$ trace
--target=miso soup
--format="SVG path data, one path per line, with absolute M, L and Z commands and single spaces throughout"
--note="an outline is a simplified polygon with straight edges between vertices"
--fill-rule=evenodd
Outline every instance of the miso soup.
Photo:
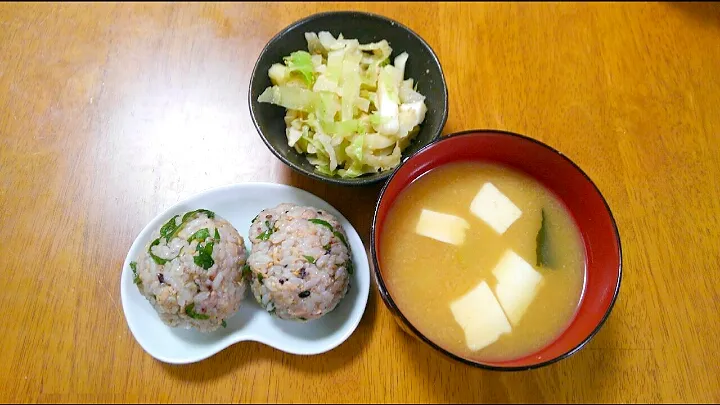
M 502 166 L 472 162 L 462 162 L 442 166 L 420 177 L 398 196 L 385 221 L 379 254 L 384 280 L 396 304 L 411 323 L 434 343 L 459 356 L 480 361 L 506 361 L 529 355 L 556 339 L 570 323 L 582 298 L 585 281 L 585 250 L 580 233 L 570 214 L 558 198 L 538 182 L 525 174 Z

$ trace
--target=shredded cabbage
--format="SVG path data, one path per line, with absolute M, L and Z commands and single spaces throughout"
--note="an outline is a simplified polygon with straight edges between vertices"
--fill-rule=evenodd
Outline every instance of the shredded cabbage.
M 284 58 L 285 65 L 287 66 L 290 73 L 295 72 L 300 73 L 308 86 L 312 86 L 314 79 L 314 68 L 311 55 L 307 52 L 303 51 L 295 51 L 290 56 Z
M 327 31 L 316 33 L 305 33 L 308 51 L 299 50 L 283 58 L 283 63 L 273 64 L 267 73 L 272 83 L 259 97 L 257 101 L 278 105 L 287 109 L 285 120 L 288 145 L 307 157 L 318 173 L 345 178 L 355 178 L 368 173 L 375 173 L 394 169 L 400 163 L 402 150 L 406 148 L 419 131 L 419 125 L 424 121 L 427 110 L 424 96 L 417 92 L 417 85 L 413 80 L 404 78 L 409 56 L 405 51 L 397 55 L 391 64 L 392 49 L 386 40 L 364 44 L 355 39 L 346 39 L 341 34 L 336 38 Z

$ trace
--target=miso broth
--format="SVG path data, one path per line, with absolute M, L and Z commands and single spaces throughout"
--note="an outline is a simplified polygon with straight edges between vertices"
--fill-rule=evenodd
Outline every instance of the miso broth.
M 502 361 L 516 359 L 533 353 L 557 338 L 571 321 L 581 300 L 585 281 L 585 251 L 579 230 L 563 204 L 541 184 L 523 173 L 502 166 L 472 162 L 462 162 L 442 166 L 420 177 L 398 196 L 385 221 L 379 256 L 385 282 L 394 301 L 412 324 L 433 342 L 458 356 L 481 361 Z M 495 306 L 494 323 L 485 325 L 468 325 L 469 320 L 484 321 Z M 514 256 L 514 266 L 500 266 L 501 261 Z M 493 328 L 498 329 L 496 341 L 486 335 Z M 494 300 L 499 305 L 471 305 Z M 471 297 L 484 296 L 488 301 L 472 301 Z M 474 329 L 471 335 L 466 336 L 466 328 Z M 502 205 L 505 197 L 512 204 Z M 475 200 L 481 189 L 484 195 Z

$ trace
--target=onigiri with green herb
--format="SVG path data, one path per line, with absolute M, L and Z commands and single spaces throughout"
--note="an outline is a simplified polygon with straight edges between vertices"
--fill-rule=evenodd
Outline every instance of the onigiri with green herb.
M 247 263 L 246 270 L 250 279 L 250 287 L 256 299 L 265 310 L 278 317 L 286 320 L 307 321 L 317 319 L 334 310 L 348 291 L 350 277 L 353 273 L 352 255 L 345 232 L 339 221 L 325 210 L 287 203 L 283 203 L 273 208 L 263 210 L 252 222 L 249 233 L 252 248 Z
M 150 241 L 135 262 L 130 263 L 135 282 L 141 294 L 147 298 L 163 322 L 169 326 L 210 332 L 226 325 L 225 320 L 237 312 L 244 297 L 246 286 L 242 271 L 247 255 L 243 238 L 229 222 L 209 210 L 200 209 L 171 217 L 159 230 L 154 232 Z

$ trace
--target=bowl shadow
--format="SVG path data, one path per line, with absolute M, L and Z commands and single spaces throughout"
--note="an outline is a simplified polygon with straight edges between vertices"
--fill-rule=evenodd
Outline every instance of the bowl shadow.
M 313 356 L 309 359 L 305 356 L 298 356 L 286 355 L 283 363 L 292 368 L 300 371 L 317 374 L 326 374 L 348 366 L 362 358 L 375 328 L 377 313 L 377 298 L 373 289 L 371 289 L 366 309 L 360 322 L 357 328 L 351 336 L 344 342 L 333 350 L 319 355 Z
M 308 177 L 285 166 L 280 175 L 278 181 L 307 191 L 326 201 L 347 218 L 356 230 L 364 244 L 369 258 L 370 231 L 376 202 L 379 197 L 381 189 L 385 182 L 359 187 L 350 187 L 331 184 Z
M 668 6 L 679 10 L 694 19 L 699 23 L 706 24 L 720 28 L 720 4 L 712 2 L 667 2 Z
M 347 340 L 328 352 L 310 356 L 290 354 L 265 344 L 253 341 L 241 341 L 226 348 L 206 359 L 195 363 L 180 365 L 170 364 L 158 361 L 164 370 L 173 378 L 183 381 L 212 381 L 259 363 L 271 362 L 307 372 L 325 374 L 347 366 L 360 358 L 365 350 L 375 328 L 379 298 L 371 283 L 366 309 L 357 327 Z M 312 340 L 331 333 L 345 322 L 353 308 L 344 298 L 330 315 L 340 315 L 329 319 L 329 323 L 324 319 L 303 324 L 273 318 L 273 322 L 286 333 L 305 339 Z M 192 331 L 172 330 L 183 339 L 202 344 L 223 338 L 249 322 L 256 312 L 263 312 L 260 308 L 246 306 L 235 315 L 227 320 L 228 327 L 208 334 L 202 334 Z M 351 298 L 360 299 L 356 294 Z
M 273 349 L 268 346 L 255 342 L 246 341 L 237 343 L 202 361 L 195 363 L 183 365 L 170 364 L 158 361 L 163 369 L 171 378 L 187 382 L 206 382 L 216 380 L 232 372 L 243 369 L 250 366 L 254 363 L 262 363 L 276 356 Z
M 617 331 L 613 321 L 609 321 L 601 333 L 600 339 L 590 342 L 588 346 L 572 356 L 561 361 L 538 369 L 522 371 L 494 371 L 477 368 L 450 359 L 419 340 L 407 334 L 398 325 L 396 330 L 404 336 L 402 340 L 406 345 L 406 355 L 420 372 L 425 373 L 424 381 L 434 381 L 443 376 L 453 376 L 453 378 L 442 378 L 442 390 L 435 387 L 427 387 L 427 396 L 433 398 L 430 402 L 476 403 L 481 402 L 519 403 L 599 401 L 603 398 L 603 392 L 613 391 L 614 386 L 607 385 L 617 380 L 610 377 L 617 372 L 620 351 L 611 348 L 617 336 Z M 593 342 L 597 343 L 604 348 L 593 348 Z M 579 376 L 588 378 L 573 378 Z
M 347 366 L 360 358 L 365 350 L 375 327 L 377 312 L 377 302 L 379 298 L 375 296 L 375 291 L 371 290 L 368 304 L 361 320 L 355 332 L 344 342 L 333 350 L 319 355 L 307 356 L 289 354 L 261 343 L 250 341 L 238 342 L 207 359 L 199 362 L 185 365 L 174 365 L 158 361 L 165 372 L 172 378 L 187 382 L 205 382 L 217 380 L 228 374 L 240 371 L 258 364 L 272 363 L 311 373 L 326 374 Z

